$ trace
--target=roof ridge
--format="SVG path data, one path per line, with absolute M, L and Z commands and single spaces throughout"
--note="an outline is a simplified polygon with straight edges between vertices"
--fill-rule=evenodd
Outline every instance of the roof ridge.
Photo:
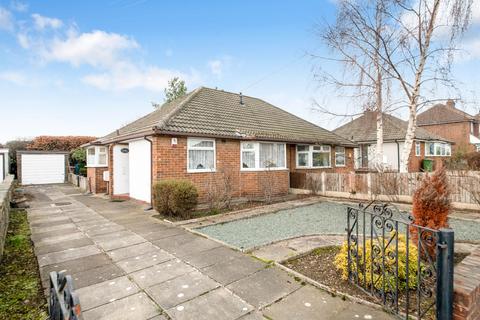
M 204 87 L 200 86 L 190 93 L 188 97 L 187 97 L 169 112 L 163 119 L 159 120 L 158 128 L 161 129 L 167 126 L 169 121 L 180 111 L 180 109 L 193 99 L 193 97 L 197 95 Z

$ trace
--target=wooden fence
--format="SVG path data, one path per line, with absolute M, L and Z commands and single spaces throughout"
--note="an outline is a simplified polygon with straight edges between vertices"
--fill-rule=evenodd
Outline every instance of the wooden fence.
M 78 187 L 83 191 L 85 192 L 90 191 L 89 189 L 88 178 L 83 176 L 77 175 L 73 173 L 68 173 L 68 182 Z
M 407 202 L 411 202 L 413 194 L 420 184 L 427 173 L 341 173 L 310 173 L 292 172 L 290 179 L 290 188 L 308 190 L 326 196 L 365 199 L 374 199 Z M 447 174 L 449 185 L 451 192 L 451 200 L 457 208 L 462 206 L 467 209 L 478 209 L 480 192 L 480 171 L 463 172 L 457 171 L 448 171 Z

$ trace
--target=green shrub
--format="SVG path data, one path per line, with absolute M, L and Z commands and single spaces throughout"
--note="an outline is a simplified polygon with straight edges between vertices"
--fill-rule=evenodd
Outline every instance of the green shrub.
M 376 266 L 372 265 L 372 259 L 371 240 L 366 240 L 366 252 L 365 254 L 366 262 L 364 266 L 363 262 L 363 247 L 360 243 L 358 247 L 359 275 L 359 281 L 366 284 L 369 288 L 372 284 L 372 269 L 373 271 L 373 284 L 376 289 L 383 289 L 383 274 L 381 270 L 382 262 L 382 253 L 375 254 L 373 261 Z M 395 240 L 393 240 L 385 250 L 385 290 L 390 291 L 395 289 L 396 283 L 395 270 L 396 266 L 394 257 L 395 255 Z M 407 287 L 406 280 L 406 243 L 405 236 L 399 234 L 398 239 L 398 269 L 399 289 L 402 290 Z M 410 242 L 409 245 L 409 282 L 408 286 L 410 290 L 417 287 L 417 277 L 418 265 L 417 263 L 418 251 L 417 247 Z M 348 265 L 347 261 L 348 249 L 348 245 L 346 241 L 335 258 L 335 266 L 342 271 L 342 279 L 348 280 Z M 356 272 L 356 258 L 351 258 L 351 270 Z M 380 236 L 378 240 L 374 240 L 373 244 L 379 247 L 383 244 Z M 385 238 L 384 241 L 386 245 L 390 239 Z M 351 250 L 356 250 L 355 246 L 351 245 Z M 364 269 L 366 272 L 366 279 L 364 279 Z M 394 232 L 392 232 L 391 237 L 394 237 Z M 421 263 L 421 269 L 425 266 Z
M 156 210 L 162 215 L 184 218 L 188 218 L 192 210 L 196 207 L 198 199 L 198 190 L 192 182 L 185 180 L 171 180 L 164 180 L 159 182 L 154 185 L 154 205 Z

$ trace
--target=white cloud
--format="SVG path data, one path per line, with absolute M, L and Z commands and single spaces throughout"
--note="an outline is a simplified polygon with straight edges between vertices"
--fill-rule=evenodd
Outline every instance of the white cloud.
M 15 0 L 10 3 L 10 8 L 15 11 L 20 12 L 26 12 L 28 9 L 28 4 L 24 3 L 25 2 L 17 1 Z
M 22 48 L 27 49 L 30 47 L 30 41 L 27 35 L 28 34 L 23 33 L 19 33 L 18 35 L 17 33 L 17 40 L 20 45 Z
M 66 62 L 76 66 L 83 64 L 87 64 L 96 67 L 110 67 L 116 65 L 121 57 L 122 52 L 128 49 L 138 48 L 139 47 L 136 41 L 125 36 L 114 33 L 108 33 L 104 31 L 97 30 L 87 33 L 78 34 L 74 33 L 70 34 L 66 39 L 55 38 L 44 54 L 44 58 L 48 60 Z
M 40 30 L 43 30 L 47 28 L 57 29 L 63 26 L 63 23 L 60 19 L 43 16 L 39 14 L 36 13 L 31 15 L 32 18 L 34 22 L 35 27 Z
M 13 31 L 14 27 L 14 23 L 13 18 L 10 12 L 4 8 L 0 7 L 0 29 L 1 29 L 9 31 Z
M 221 60 L 212 60 L 208 62 L 208 65 L 210 69 L 211 73 L 219 77 L 222 75 L 222 71 L 223 63 Z
M 25 85 L 27 80 L 25 76 L 22 73 L 14 71 L 6 71 L 0 73 L 0 80 L 12 83 L 18 85 Z
M 120 91 L 141 88 L 151 91 L 160 92 L 167 86 L 169 80 L 175 77 L 179 77 L 190 83 L 194 83 L 199 82 L 199 78 L 198 73 L 194 70 L 188 74 L 173 70 L 160 68 L 156 66 L 149 66 L 142 68 L 129 63 L 125 63 L 103 73 L 91 74 L 82 78 L 83 82 L 103 90 Z

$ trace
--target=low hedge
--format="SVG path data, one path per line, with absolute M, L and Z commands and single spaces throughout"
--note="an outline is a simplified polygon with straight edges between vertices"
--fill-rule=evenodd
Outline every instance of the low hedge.
M 171 180 L 165 180 L 158 182 L 154 185 L 154 207 L 161 215 L 184 218 L 188 218 L 192 210 L 196 207 L 198 200 L 198 190 L 192 182 L 185 180 L 177 180 L 173 179 Z

